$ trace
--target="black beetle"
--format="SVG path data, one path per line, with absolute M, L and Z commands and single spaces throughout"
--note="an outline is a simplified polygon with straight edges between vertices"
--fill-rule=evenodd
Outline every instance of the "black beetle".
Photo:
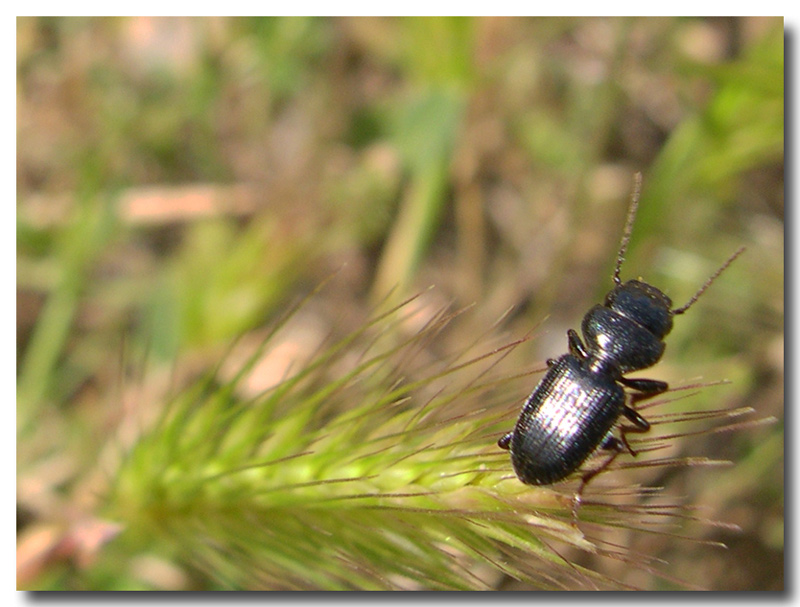
M 639 199 L 641 176 L 638 172 L 613 276 L 614 287 L 606 296 L 603 304 L 594 306 L 584 317 L 581 327 L 583 339 L 572 328 L 567 332 L 569 353 L 547 361 L 549 369 L 525 403 L 514 430 L 499 439 L 498 446 L 510 450 L 514 472 L 524 484 L 547 485 L 564 479 L 577 470 L 597 448 L 613 452 L 597 469 L 584 473 L 581 484 L 575 496 L 576 506 L 587 483 L 625 450 L 635 456 L 636 452 L 628 444 L 625 433 L 649 431 L 650 425 L 633 407 L 636 402 L 666 392 L 669 384 L 658 380 L 625 378 L 626 373 L 654 366 L 661 358 L 665 349 L 664 338 L 672 330 L 673 316 L 685 313 L 712 283 L 745 250 L 741 247 L 716 271 L 684 306 L 673 309 L 671 300 L 660 290 L 640 280 L 620 281 L 620 271 L 630 238 Z M 621 415 L 631 424 L 619 426 L 619 437 L 614 435 L 614 428 Z

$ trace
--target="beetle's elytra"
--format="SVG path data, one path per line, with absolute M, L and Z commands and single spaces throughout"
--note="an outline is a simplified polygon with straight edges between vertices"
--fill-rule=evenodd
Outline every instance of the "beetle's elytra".
M 625 378 L 626 373 L 654 366 L 662 357 L 665 347 L 664 338 L 671 330 L 674 316 L 685 313 L 712 283 L 745 250 L 741 247 L 711 276 L 685 305 L 673 309 L 671 299 L 654 286 L 637 280 L 621 283 L 620 272 L 630 238 L 639 199 L 641 175 L 637 174 L 613 276 L 614 287 L 606 296 L 604 302 L 590 309 L 581 323 L 582 340 L 574 329 L 567 332 L 569 352 L 554 360 L 548 360 L 549 370 L 526 401 L 513 431 L 500 438 L 497 445 L 510 451 L 514 472 L 523 483 L 534 485 L 551 484 L 566 478 L 578 469 L 597 448 L 611 452 L 609 458 L 595 470 L 584 473 L 576 499 L 591 478 L 610 465 L 614 458 L 625 450 L 636 456 L 625 437 L 628 432 L 647 432 L 651 425 L 633 408 L 636 402 L 668 390 L 668 384 L 658 380 Z M 614 430 L 621 416 L 630 424 L 620 425 L 617 437 Z

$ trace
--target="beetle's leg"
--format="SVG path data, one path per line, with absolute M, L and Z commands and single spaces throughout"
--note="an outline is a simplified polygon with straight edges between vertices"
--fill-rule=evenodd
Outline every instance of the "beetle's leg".
M 645 379 L 632 379 L 621 377 L 619 380 L 623 385 L 640 393 L 633 396 L 634 402 L 648 398 L 662 393 L 668 390 L 669 387 L 667 383 L 659 380 Z
M 508 433 L 499 439 L 497 443 L 500 448 L 507 450 L 510 448 L 510 442 L 513 435 L 513 431 Z
M 630 446 L 626 437 L 626 433 L 643 433 L 649 431 L 651 426 L 648 421 L 639 414 L 636 410 L 629 406 L 623 405 L 621 414 L 634 425 L 620 427 L 620 437 L 618 438 L 609 432 L 600 445 L 601 449 L 613 452 L 600 466 L 584 474 L 579 487 L 573 499 L 573 523 L 577 523 L 577 511 L 585 488 L 592 479 L 609 467 L 620 454 L 626 450 L 633 456 L 638 455 Z
M 569 329 L 567 333 L 569 350 L 572 355 L 581 360 L 585 360 L 588 355 L 588 351 L 575 330 Z
M 600 448 L 604 450 L 618 451 L 622 451 L 624 446 L 621 440 L 610 434 L 604 439 L 600 445 Z
M 626 437 L 627 433 L 643 433 L 650 430 L 650 423 L 639 414 L 636 410 L 629 406 L 623 404 L 622 413 L 634 426 L 620 426 L 620 441 L 632 456 L 636 456 L 637 452 L 632 449 L 629 444 Z
M 628 405 L 623 405 L 622 409 L 622 413 L 634 426 L 621 426 L 620 437 L 622 442 L 627 450 L 631 455 L 636 456 L 637 452 L 631 448 L 626 436 L 627 433 L 641 433 L 646 432 L 650 429 L 650 425 L 632 406 L 638 402 L 652 397 L 667 391 L 669 387 L 667 383 L 659 380 L 645 379 L 631 379 L 622 377 L 618 380 L 627 387 L 637 391 L 637 393 L 629 394 L 630 400 Z
M 623 404 L 622 413 L 628 420 L 634 424 L 633 429 L 629 426 L 623 426 L 623 428 L 629 428 L 628 431 L 635 432 L 647 432 L 650 428 L 650 423 L 637 412 L 636 410 L 629 406 Z
M 611 465 L 618 455 L 622 453 L 624 449 L 624 442 L 615 438 L 613 442 L 602 447 L 607 450 L 613 450 L 613 453 L 599 466 L 593 470 L 589 471 L 583 475 L 580 486 L 577 493 L 578 497 L 580 498 L 587 484 L 596 476 L 602 472 Z
M 577 524 L 577 512 L 581 502 L 583 493 L 586 487 L 591 480 L 611 465 L 618 455 L 624 451 L 626 443 L 609 433 L 600 445 L 600 449 L 613 451 L 613 453 L 598 467 L 585 473 L 581 479 L 581 483 L 573 498 L 573 503 L 572 516 L 573 524 Z

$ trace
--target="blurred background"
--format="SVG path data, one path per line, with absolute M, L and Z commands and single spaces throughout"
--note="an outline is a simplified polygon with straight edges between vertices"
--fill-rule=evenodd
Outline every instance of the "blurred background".
M 724 542 L 728 550 L 638 537 L 632 549 L 667 560 L 673 577 L 719 590 L 783 589 L 783 436 L 784 32 L 781 18 L 204 18 L 20 18 L 17 22 L 17 479 L 18 577 L 20 585 L 70 590 L 70 568 L 89 567 L 108 530 L 93 529 L 65 537 L 62 522 L 92 508 L 83 480 L 123 414 L 130 385 L 141 395 L 162 394 L 168 378 L 212 367 L 227 344 L 269 325 L 293 301 L 336 273 L 335 287 L 321 291 L 315 307 L 280 353 L 260 367 L 260 386 L 279 380 L 298 353 L 313 350 L 331 329 L 344 333 L 358 326 L 380 300 L 424 291 L 429 305 L 471 306 L 469 331 L 450 336 L 431 355 L 447 357 L 502 318 L 502 331 L 517 338 L 538 327 L 521 351 L 529 365 L 566 351 L 566 333 L 609 288 L 635 171 L 643 172 L 642 201 L 622 279 L 642 276 L 682 305 L 728 256 L 742 244 L 748 249 L 685 316 L 678 317 L 662 363 L 642 375 L 677 382 L 731 380 L 730 384 L 703 391 L 690 407 L 753 407 L 757 418 L 776 417 L 780 423 L 684 441 L 685 453 L 732 460 L 737 465 L 693 476 L 692 469 L 666 473 L 658 480 L 715 519 L 741 527 L 742 532 L 713 528 L 702 540 Z M 161 572 L 151 587 L 198 588 L 204 581 Z M 98 573 L 107 586 L 132 584 L 141 567 Z

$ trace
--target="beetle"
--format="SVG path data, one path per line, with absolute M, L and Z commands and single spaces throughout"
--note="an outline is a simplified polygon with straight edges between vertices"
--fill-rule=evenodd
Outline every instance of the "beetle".
M 592 306 L 581 322 L 582 339 L 573 328 L 567 332 L 569 352 L 556 359 L 548 359 L 548 371 L 525 402 L 514 429 L 498 440 L 498 446 L 509 451 L 515 473 L 521 482 L 532 485 L 548 485 L 570 477 L 597 449 L 611 452 L 610 456 L 598 467 L 583 474 L 580 487 L 575 495 L 575 509 L 587 483 L 611 464 L 617 456 L 626 451 L 636 456 L 625 435 L 648 432 L 651 424 L 634 409 L 637 402 L 665 392 L 669 388 L 666 382 L 653 379 L 627 378 L 624 374 L 654 366 L 661 358 L 665 349 L 664 339 L 672 329 L 673 317 L 685 313 L 715 280 L 745 249 L 740 248 L 707 280 L 686 304 L 674 309 L 671 299 L 657 288 L 641 280 L 621 281 L 620 273 L 631 235 L 641 188 L 641 174 L 637 172 L 626 222 L 612 277 L 614 286 L 607 294 L 603 303 Z M 619 425 L 620 418 L 627 420 L 628 424 Z M 618 437 L 614 432 L 619 424 Z

